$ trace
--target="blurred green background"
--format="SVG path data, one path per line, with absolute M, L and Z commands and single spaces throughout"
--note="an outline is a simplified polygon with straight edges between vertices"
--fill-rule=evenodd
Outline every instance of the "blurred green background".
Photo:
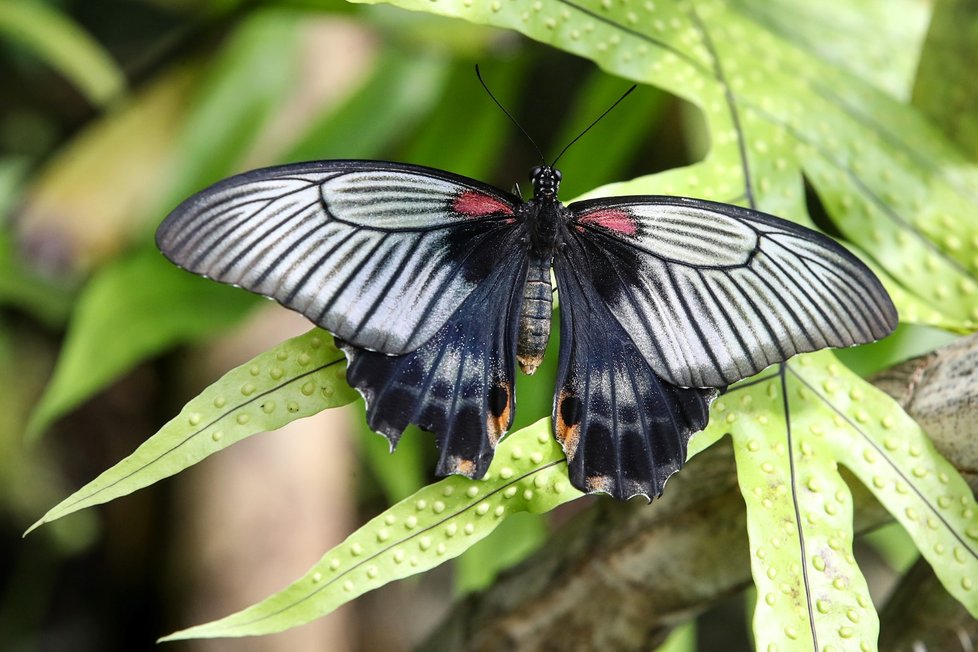
M 239 0 L 2 0 L 0 21 L 0 650 L 150 650 L 157 636 L 246 606 L 289 582 L 360 523 L 431 479 L 435 450 L 429 437 L 413 432 L 391 457 L 382 438 L 365 431 L 359 404 L 241 444 L 181 475 L 120 501 L 46 526 L 24 542 L 19 535 L 53 503 L 129 453 L 222 371 L 309 327 L 303 321 L 245 293 L 192 277 L 168 265 L 151 244 L 154 227 L 180 199 L 218 179 L 243 169 L 307 159 L 380 158 L 436 166 L 511 189 L 538 161 L 532 148 L 485 95 L 472 70 L 478 62 L 495 94 L 511 109 L 546 154 L 553 155 L 629 86 L 589 63 L 507 32 L 379 7 L 358 7 L 331 0 L 246 2 Z M 451 567 L 380 590 L 309 626 L 261 640 L 168 644 L 175 649 L 295 650 L 410 649 L 446 610 L 453 596 L 488 584 L 496 572 L 529 552 L 568 510 L 547 517 L 515 516 Z M 564 199 L 608 182 L 681 166 L 702 158 L 709 140 L 698 113 L 679 99 L 643 86 L 561 159 Z M 700 620 L 700 650 L 748 647 L 744 601 L 737 597 Z M 547 364 L 531 381 L 522 376 L 516 429 L 550 413 L 554 346 Z M 899 531 L 880 540 L 879 568 L 904 568 L 912 557 Z M 917 331 L 911 348 L 925 351 L 946 338 Z M 909 353 L 899 340 L 876 365 Z

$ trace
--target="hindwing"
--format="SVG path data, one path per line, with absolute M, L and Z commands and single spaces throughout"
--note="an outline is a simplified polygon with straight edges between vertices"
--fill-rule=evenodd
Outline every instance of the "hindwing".
M 587 493 L 604 492 L 622 500 L 641 493 L 651 499 L 660 495 L 667 479 L 684 464 L 689 437 L 707 425 L 709 404 L 717 396 L 718 390 L 680 388 L 660 377 L 641 353 L 630 335 L 612 315 L 604 301 L 594 292 L 587 253 L 577 241 L 571 241 L 558 252 L 555 265 L 560 302 L 561 336 L 558 376 L 553 412 L 554 433 L 566 453 L 572 484 Z
M 390 356 L 340 343 L 349 358 L 348 381 L 361 392 L 367 402 L 367 422 L 371 429 L 385 435 L 394 448 L 406 426 L 413 423 L 434 434 L 441 453 L 436 473 L 443 475 L 457 473 L 476 478 L 483 477 L 491 460 L 496 443 L 511 425 L 515 408 L 515 359 L 522 291 L 527 275 L 527 253 L 520 241 L 523 231 L 508 232 L 491 246 L 497 265 L 427 342 L 415 351 L 397 356 Z

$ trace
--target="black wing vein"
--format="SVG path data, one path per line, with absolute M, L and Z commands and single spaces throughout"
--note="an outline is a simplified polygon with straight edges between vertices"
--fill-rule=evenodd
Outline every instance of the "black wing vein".
M 518 198 L 477 181 L 428 168 L 375 161 L 329 161 L 288 165 L 245 173 L 211 186 L 181 204 L 168 216 L 157 233 L 157 243 L 165 255 L 177 265 L 208 277 L 262 294 L 298 311 L 351 345 L 392 355 L 415 350 L 436 333 L 499 261 L 497 248 L 485 245 L 488 237 L 498 238 L 514 229 Z
M 572 216 L 562 237 L 583 251 L 591 268 L 589 285 L 659 376 L 680 387 L 723 387 L 799 353 L 830 347 L 843 347 L 872 341 L 889 334 L 896 325 L 897 313 L 882 284 L 860 260 L 828 237 L 787 221 L 742 207 L 677 197 L 639 196 L 590 200 L 569 205 Z

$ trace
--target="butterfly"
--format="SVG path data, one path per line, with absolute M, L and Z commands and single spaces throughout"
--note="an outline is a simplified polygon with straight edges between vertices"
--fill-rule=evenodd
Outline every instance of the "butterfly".
M 160 225 L 155 239 L 164 256 L 182 268 L 274 299 L 332 333 L 348 358 L 347 381 L 365 397 L 369 428 L 388 437 L 392 451 L 409 423 L 434 433 L 441 453 L 436 473 L 483 477 L 499 440 L 513 424 L 515 367 L 532 374 L 543 359 L 550 335 L 554 271 L 559 298 L 560 342 L 551 429 L 565 452 L 572 484 L 587 493 L 603 492 L 620 499 L 659 496 L 667 479 L 684 463 L 689 436 L 707 426 L 709 405 L 723 388 L 799 353 L 870 342 L 888 335 L 897 324 L 897 311 L 879 280 L 860 260 L 828 237 L 780 218 L 734 205 L 674 196 L 620 196 L 562 204 L 557 197 L 562 173 L 549 164 L 531 171 L 533 197 L 527 200 L 478 181 L 433 168 L 383 161 L 331 160 L 264 168 L 228 178 L 183 201 Z

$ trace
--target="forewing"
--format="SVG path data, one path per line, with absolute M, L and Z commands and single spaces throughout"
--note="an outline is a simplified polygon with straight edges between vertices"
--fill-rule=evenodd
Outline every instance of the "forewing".
M 566 453 L 572 484 L 585 492 L 606 492 L 621 500 L 640 494 L 652 498 L 661 495 L 665 481 L 684 464 L 689 437 L 707 425 L 709 404 L 717 394 L 717 389 L 680 388 L 660 378 L 640 352 L 627 332 L 611 314 L 605 302 L 597 296 L 589 274 L 588 254 L 577 241 L 571 241 L 557 252 L 555 267 L 560 303 L 560 358 L 553 414 L 554 433 Z
M 567 226 L 565 239 L 581 250 L 592 288 L 655 371 L 670 382 L 683 387 L 722 387 L 795 355 L 828 347 L 845 347 L 877 340 L 889 334 L 897 324 L 897 311 L 877 278 L 862 262 L 828 237 L 785 220 L 745 208 L 688 198 L 648 196 L 591 200 L 570 205 L 573 217 Z
M 395 355 L 414 350 L 434 335 L 499 261 L 495 240 L 512 228 L 518 199 L 482 183 L 434 169 L 383 162 L 355 161 L 325 161 L 274 167 L 241 174 L 210 187 L 182 203 L 164 220 L 157 233 L 157 244 L 166 257 L 187 270 L 267 296 L 306 316 L 318 325 L 356 346 Z
M 456 473 L 476 478 L 483 477 L 491 460 L 495 444 L 511 425 L 515 407 L 514 392 L 515 357 L 520 308 L 527 271 L 526 247 L 521 244 L 522 230 L 517 229 L 492 245 L 505 259 L 466 299 L 430 339 L 417 350 L 400 356 L 389 356 L 340 343 L 349 358 L 347 379 L 366 399 L 368 425 L 375 431 L 385 435 L 394 447 L 406 427 L 412 423 L 434 433 L 441 453 L 437 471 L 441 476 Z

